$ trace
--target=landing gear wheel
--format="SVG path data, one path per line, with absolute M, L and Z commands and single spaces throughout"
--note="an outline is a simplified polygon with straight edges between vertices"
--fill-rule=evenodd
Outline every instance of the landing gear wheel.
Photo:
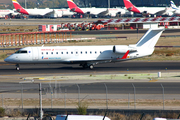
M 19 67 L 16 67 L 16 70 L 19 71 Z
M 92 69 L 95 67 L 92 65 L 90 65 L 89 68 Z
M 19 64 L 16 64 L 16 70 L 19 71 Z

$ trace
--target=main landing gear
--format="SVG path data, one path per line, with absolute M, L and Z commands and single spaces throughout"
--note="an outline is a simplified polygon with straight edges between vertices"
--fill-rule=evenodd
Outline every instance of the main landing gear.
M 84 65 L 80 64 L 80 66 L 81 66 L 85 69 L 86 68 L 93 69 L 94 67 L 94 65 L 93 64 L 89 64 L 89 66 L 86 62 L 86 64 L 82 64 Z
M 16 70 L 19 71 L 19 64 L 16 64 Z

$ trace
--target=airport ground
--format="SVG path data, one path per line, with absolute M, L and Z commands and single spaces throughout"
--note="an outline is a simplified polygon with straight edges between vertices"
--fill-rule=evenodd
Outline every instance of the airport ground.
M 43 105 L 46 109 L 51 107 L 51 96 L 53 99 L 53 108 L 76 108 L 78 101 L 78 84 L 80 88 L 80 100 L 88 104 L 88 108 L 99 109 L 106 109 L 106 93 L 105 84 L 107 85 L 108 91 L 108 109 L 134 109 L 153 110 L 179 110 L 180 99 L 179 95 L 180 87 L 179 88 L 180 58 L 180 48 L 156 48 L 156 49 L 153 55 L 148 57 L 126 62 L 105 64 L 96 65 L 93 70 L 83 69 L 80 66 L 76 65 L 51 64 L 47 65 L 40 64 L 36 65 L 24 65 L 20 66 L 20 71 L 16 71 L 14 64 L 8 64 L 3 62 L 3 56 L 8 53 L 12 53 L 15 51 L 0 51 L 1 56 L 0 69 L 0 74 L 1 88 L 0 86 L 1 97 L 0 104 L 7 108 L 22 108 L 22 98 L 21 94 L 22 90 L 22 85 L 18 82 L 23 82 L 23 99 L 24 108 L 38 108 L 38 84 L 40 81 L 43 85 L 44 92 L 43 99 Z M 128 36 L 128 39 L 115 39 L 95 40 L 76 42 L 72 42 L 48 44 L 49 45 L 87 45 L 122 44 L 129 44 L 136 43 L 139 38 L 144 34 L 142 33 L 134 33 L 128 34 L 128 32 L 114 35 L 112 30 L 105 36 Z M 174 37 L 161 37 L 156 46 L 180 46 L 179 37 L 175 36 L 180 34 L 178 30 L 176 32 L 166 33 L 162 35 L 174 35 Z M 106 35 L 102 33 L 101 35 L 81 34 L 72 35 L 78 37 L 84 37 L 101 36 Z M 165 91 L 165 99 L 163 103 L 163 86 Z M 52 96 L 50 88 L 50 84 L 54 88 Z M 161 72 L 162 77 L 158 79 L 158 72 Z M 136 89 L 136 94 L 134 94 L 134 85 Z M 25 83 L 28 82 L 32 82 L 33 79 L 34 83 Z M 67 89 L 67 94 L 65 94 L 65 89 Z M 24 47 L 23 45 L 18 47 Z M 65 101 L 65 96 L 66 98 L 66 104 Z M 164 102 L 165 104 L 163 109 Z

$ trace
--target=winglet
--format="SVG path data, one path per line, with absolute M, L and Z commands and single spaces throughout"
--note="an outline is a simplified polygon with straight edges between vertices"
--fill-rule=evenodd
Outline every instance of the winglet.
M 121 59 L 126 59 L 129 53 L 129 50 L 128 50 Z
M 123 0 L 125 6 L 127 10 L 137 13 L 141 13 L 131 2 L 130 0 Z
M 30 14 L 16 1 L 18 0 L 12 0 L 14 7 L 15 8 L 17 12 L 28 15 Z
M 84 12 L 72 1 L 74 0 L 67 0 L 68 5 L 71 11 L 76 12 L 80 14 L 84 14 Z

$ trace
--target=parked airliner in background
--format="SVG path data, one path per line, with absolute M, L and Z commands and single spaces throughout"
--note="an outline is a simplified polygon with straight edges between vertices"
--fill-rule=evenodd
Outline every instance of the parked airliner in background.
M 10 63 L 15 63 L 16 65 L 16 69 L 19 70 L 19 65 L 22 64 L 35 64 L 42 63 L 46 64 L 53 63 L 77 64 L 79 64 L 85 68 L 90 67 L 88 68 L 93 69 L 94 65 L 102 63 L 111 63 L 124 61 L 142 57 L 147 56 L 152 54 L 154 50 L 154 46 L 155 46 L 164 29 L 156 28 L 152 29 L 151 27 L 145 34 L 137 43 L 138 44 L 130 45 L 116 45 L 96 46 L 65 46 L 39 47 L 27 47 L 23 48 L 6 58 L 4 61 Z
M 80 8 L 72 1 L 74 0 L 67 0 L 68 5 L 71 11 L 75 12 L 80 14 L 93 16 L 100 17 L 109 16 L 107 15 L 114 17 L 118 14 L 123 15 L 126 13 L 126 10 L 125 10 L 121 8 L 94 8 L 96 7 L 88 8 Z
M 72 12 L 68 9 L 48 9 L 50 8 L 42 9 L 35 9 L 37 8 L 33 9 L 26 9 L 21 6 L 17 1 L 18 0 L 12 0 L 14 6 L 17 12 L 27 15 L 36 15 L 34 16 L 38 15 L 43 16 L 55 17 L 70 16 L 74 14 L 73 12 Z
M 174 16 L 179 16 L 180 14 L 180 8 L 179 8 L 175 5 L 173 1 L 170 1 L 171 5 L 171 8 L 174 9 L 174 13 L 173 11 L 174 15 L 173 13 Z
M 165 15 L 171 16 L 173 15 L 173 11 L 175 11 L 171 8 L 163 7 L 137 7 L 132 4 L 130 0 L 123 0 L 124 2 L 124 4 L 127 10 L 132 11 L 132 12 L 142 14 L 144 16 L 152 15 L 156 15 L 160 16 Z
M 17 13 L 12 10 L 6 9 L 0 9 L 0 18 L 5 18 L 6 15 L 17 15 Z
M 51 9 L 26 9 L 21 6 L 17 1 L 18 0 L 12 0 L 14 7 L 15 8 L 17 12 L 27 15 L 40 15 L 43 16 L 51 13 L 54 11 Z

